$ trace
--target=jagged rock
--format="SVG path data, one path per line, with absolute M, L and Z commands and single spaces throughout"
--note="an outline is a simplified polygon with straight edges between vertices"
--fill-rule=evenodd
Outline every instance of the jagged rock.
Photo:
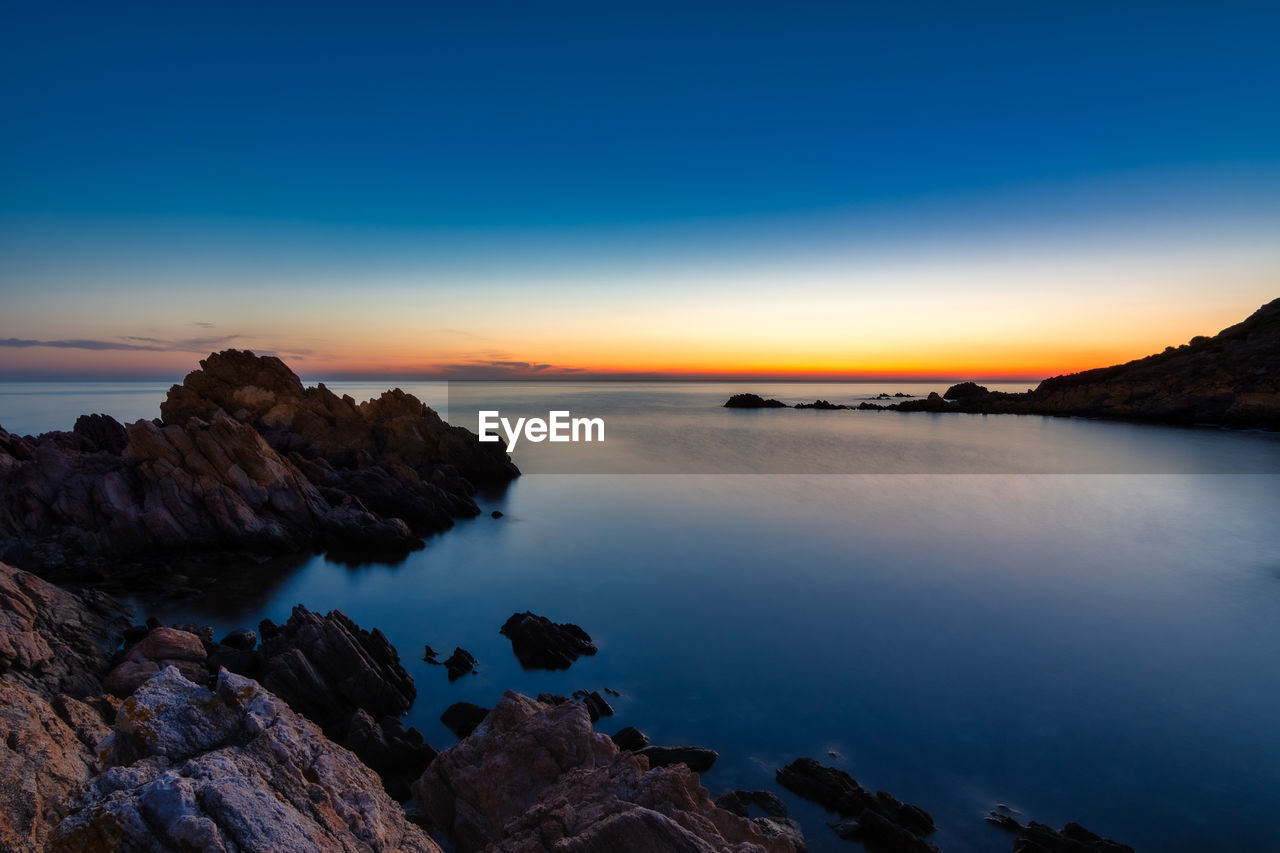
M 766 399 L 753 393 L 734 394 L 724 403 L 724 408 L 787 408 L 786 404 L 775 399 Z
M 345 853 L 358 850 L 438 853 L 439 849 L 419 828 L 407 822 L 401 809 L 383 790 L 378 778 L 348 751 L 326 740 L 317 727 L 251 680 L 222 671 L 213 691 L 187 682 L 175 668 L 168 668 L 140 688 L 120 709 L 113 733 L 103 747 L 108 767 L 68 803 L 70 811 L 48 837 L 48 853 L 94 853 L 98 851 L 198 849 L 209 850 L 338 851 Z
M 986 816 L 986 821 L 1016 835 L 1013 847 L 1014 853 L 1133 853 L 1132 847 L 1113 840 L 1104 838 L 1075 822 L 1068 822 L 1060 832 L 1046 825 L 1033 821 L 1028 822 L 1025 826 L 1012 817 L 1008 810 L 999 807 Z
M 833 829 L 842 837 L 880 845 L 891 850 L 901 850 L 905 853 L 932 853 L 937 849 L 922 838 L 934 831 L 934 823 L 930 815 L 919 807 L 901 802 L 885 792 L 872 794 L 841 770 L 824 766 L 810 758 L 800 758 L 777 771 L 776 778 L 779 783 L 793 792 L 849 819 L 833 825 Z
M 601 717 L 613 715 L 614 711 L 611 705 L 596 691 L 579 690 L 574 692 L 573 698 L 580 702 L 587 708 L 591 723 L 597 722 Z
M 789 853 L 795 849 L 790 839 L 766 835 L 757 824 L 716 807 L 694 773 L 683 767 L 649 769 L 646 758 L 620 751 L 607 736 L 592 731 L 586 708 L 575 702 L 550 707 L 508 691 L 474 734 L 437 756 L 413 790 L 434 824 L 447 832 L 461 853 L 486 849 L 495 853 L 529 853 L 551 849 L 570 851 L 735 851 L 739 853 Z
M 794 408 L 799 409 L 828 410 L 844 410 L 851 407 L 841 404 L 835 404 L 823 399 L 819 399 L 812 403 L 800 403 L 795 405 Z
M 265 629 L 260 649 L 263 686 L 288 702 L 290 706 L 339 738 L 356 710 L 362 709 L 375 719 L 404 715 L 417 695 L 413 680 L 400 663 L 397 651 L 377 628 L 370 631 L 361 628 L 339 610 L 322 616 L 299 605 L 294 607 L 287 622 L 269 635 Z
M 125 427 L 104 416 L 85 416 L 73 432 L 52 432 L 30 440 L 0 430 L 0 558 L 49 574 L 80 576 L 125 562 L 179 553 L 210 558 L 231 552 L 266 554 L 324 548 L 401 556 L 422 543 L 418 534 L 447 529 L 456 517 L 478 516 L 472 481 L 505 482 L 519 474 L 500 443 L 482 443 L 466 429 L 449 426 L 421 402 L 397 389 L 363 404 L 335 396 L 322 386 L 306 389 L 280 360 L 229 350 L 211 356 L 179 386 L 171 388 L 159 422 L 142 420 Z
M 645 756 L 652 767 L 666 767 L 682 763 L 695 773 L 707 772 L 713 766 L 718 757 L 718 752 L 707 748 L 686 746 L 665 747 L 661 746 L 647 746 L 635 751 L 637 754 Z
M 558 624 L 546 618 L 528 611 L 511 615 L 499 631 L 510 638 L 514 652 L 524 668 L 565 669 L 581 655 L 596 655 L 597 649 L 586 632 L 577 625 L 568 623 Z
M 477 661 L 470 653 L 460 647 L 456 647 L 452 655 L 445 660 L 444 664 L 450 682 L 454 681 L 464 675 L 475 671 Z
M 766 791 L 745 791 L 739 790 L 725 793 L 714 799 L 716 805 L 740 816 L 752 819 L 765 835 L 785 837 L 791 841 L 799 853 L 803 853 L 807 848 L 801 827 L 797 822 L 789 818 L 785 804 L 773 793 Z M 750 814 L 754 809 L 765 813 L 759 816 Z
M 85 440 L 89 451 L 99 451 L 117 455 L 122 453 L 127 443 L 127 435 L 124 427 L 112 417 L 104 414 L 79 415 L 73 427 L 73 433 Z
M 168 666 L 175 666 L 188 679 L 199 684 L 207 681 L 210 673 L 206 665 L 207 653 L 200 638 L 189 632 L 167 627 L 159 627 L 151 631 L 127 651 L 122 662 L 117 665 L 104 680 L 103 687 L 106 692 L 122 698 L 130 695 L 147 680 Z
M 448 707 L 439 719 L 451 731 L 460 738 L 464 738 L 473 733 L 475 729 L 481 725 L 491 710 L 468 702 L 458 702 Z
M 101 592 L 73 593 L 48 583 L 32 574 L 0 562 L 0 675 L 48 699 L 60 692 L 79 698 L 101 692 L 101 678 L 108 668 L 112 651 L 119 645 L 124 628 L 129 624 L 130 609 Z
M 627 726 L 610 737 L 620 750 L 631 751 L 637 751 L 649 745 L 649 737 L 633 726 Z
M 343 745 L 354 752 L 358 758 L 380 776 L 388 793 L 396 800 L 402 802 L 409 797 L 411 784 L 419 778 L 436 753 L 416 728 L 406 728 L 398 718 L 387 716 L 377 722 L 363 710 L 357 710 L 348 724 Z
M 90 708 L 68 697 L 57 697 L 52 703 L 32 690 L 0 677 L 0 849 L 17 853 L 35 853 L 43 850 L 49 831 L 65 814 L 64 802 L 68 795 L 88 781 L 95 771 L 95 749 L 105 735 L 105 727 Z

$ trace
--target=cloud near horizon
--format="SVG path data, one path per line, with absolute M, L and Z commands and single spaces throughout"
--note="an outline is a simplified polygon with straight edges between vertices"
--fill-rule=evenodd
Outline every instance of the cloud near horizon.
M 42 340 L 12 338 L 0 338 L 0 347 L 15 348 L 30 348 L 43 347 L 61 349 L 77 349 L 93 351 L 189 352 L 206 353 L 214 351 L 243 336 L 237 334 L 217 337 L 169 340 L 140 336 L 122 336 L 115 340 L 77 339 Z

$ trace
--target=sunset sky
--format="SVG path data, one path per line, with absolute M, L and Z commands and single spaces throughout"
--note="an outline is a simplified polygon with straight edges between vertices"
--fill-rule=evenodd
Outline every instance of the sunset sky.
M 1280 5 L 1273 3 L 1166 4 L 656 3 L 73 4 L 13 2 L 0 17 L 0 379 L 119 377 L 177 379 L 211 351 L 231 346 L 281 354 L 303 377 L 716 376 L 1036 378 L 1135 358 L 1231 325 L 1280 293 Z

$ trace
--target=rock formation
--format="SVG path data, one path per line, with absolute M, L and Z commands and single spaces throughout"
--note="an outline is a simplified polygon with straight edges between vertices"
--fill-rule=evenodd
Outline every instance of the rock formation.
M 483 444 L 466 429 L 450 426 L 414 397 L 395 389 L 363 404 L 335 395 L 322 385 L 308 389 L 279 359 L 232 350 L 209 356 L 181 385 L 174 385 L 161 407 L 162 421 L 140 421 L 125 428 L 104 414 L 79 418 L 73 432 L 52 432 L 33 439 L 0 432 L 0 557 L 47 575 L 71 576 L 104 570 L 151 556 L 285 553 L 317 548 L 402 553 L 420 543 L 419 535 L 447 529 L 455 518 L 478 515 L 472 482 L 504 482 L 519 474 L 499 443 Z
M 1046 825 L 1033 821 L 1023 825 L 1013 818 L 1006 807 L 999 806 L 986 817 L 986 821 L 1017 836 L 1013 846 L 1014 853 L 1134 853 L 1132 847 L 1113 840 L 1104 838 L 1075 822 L 1068 822 L 1060 832 Z
M 810 758 L 799 758 L 776 772 L 778 783 L 846 819 L 833 825 L 833 829 L 842 837 L 904 853 L 937 853 L 937 848 L 924 839 L 936 828 L 930 814 L 917 806 L 902 803 L 887 792 L 870 793 L 843 771 L 822 765 Z
M 725 408 L 786 408 L 786 404 L 775 399 L 766 399 L 753 393 L 733 394 L 724 405 Z
M 551 849 L 566 851 L 734 851 L 738 853 L 789 853 L 796 848 L 789 838 L 767 834 L 758 824 L 716 806 L 695 775 L 684 766 L 650 769 L 645 758 L 619 750 L 609 737 L 593 732 L 585 707 L 572 701 L 550 706 L 508 691 L 474 734 L 438 756 L 414 787 L 414 793 L 432 821 L 448 833 L 461 853 L 485 849 L 494 853 L 529 853 Z
M 212 691 L 189 682 L 172 666 L 146 683 L 122 705 L 109 738 L 101 745 L 106 767 L 66 804 L 68 813 L 48 836 L 48 853 L 166 849 L 308 851 L 416 851 L 438 853 L 439 847 L 406 819 L 402 810 L 383 790 L 378 778 L 349 752 L 329 742 L 317 728 L 255 682 L 223 671 Z
M 569 623 L 555 623 L 545 617 L 527 611 L 511 615 L 499 631 L 511 640 L 513 651 L 525 669 L 565 669 L 581 655 L 596 655 L 597 649 L 589 635 L 579 626 Z

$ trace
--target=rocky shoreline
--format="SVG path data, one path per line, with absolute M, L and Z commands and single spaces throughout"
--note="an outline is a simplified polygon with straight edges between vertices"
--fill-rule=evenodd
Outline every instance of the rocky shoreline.
M 280 360 L 230 350 L 211 356 L 168 395 L 160 419 L 124 426 L 102 415 L 81 417 L 73 430 L 22 438 L 0 431 L 0 680 L 0 849 L 15 851 L 441 851 L 440 839 L 457 851 L 720 851 L 778 853 L 805 850 L 804 835 L 775 792 L 729 791 L 714 799 L 699 778 L 719 757 L 707 747 L 655 745 L 633 726 L 609 736 L 595 727 L 612 713 L 607 688 L 533 698 L 507 691 L 493 708 L 455 702 L 441 716 L 460 741 L 439 752 L 402 719 L 419 694 L 396 649 L 378 629 L 361 627 L 337 609 L 324 615 L 299 604 L 281 626 L 269 621 L 222 635 L 196 625 L 135 624 L 132 612 L 96 585 L 238 557 L 328 549 L 401 549 L 480 511 L 472 498 L 478 483 L 505 483 L 519 473 L 500 446 L 483 445 L 409 395 L 394 390 L 363 404 L 302 383 Z M 933 851 L 929 813 L 883 792 L 870 794 L 844 773 L 803 758 L 777 770 L 779 785 L 830 810 L 833 832 L 877 851 Z M 561 670 L 600 651 L 585 629 L 525 610 L 498 627 L 525 669 Z M 1014 849 L 1127 851 L 1071 823 L 1061 832 L 994 812 L 991 823 L 1018 834 Z M 451 681 L 475 670 L 475 658 L 459 647 L 442 665 Z
M 1211 337 L 1196 337 L 1186 344 L 1124 364 L 1046 379 L 1035 388 L 1023 393 L 994 392 L 972 382 L 958 383 L 942 394 L 932 392 L 925 398 L 887 404 L 865 400 L 852 404 L 836 404 L 823 400 L 793 405 L 797 409 L 1029 415 L 1094 418 L 1189 426 L 1214 426 L 1241 429 L 1280 430 L 1280 298 L 1264 305 L 1247 319 Z M 753 394 L 736 394 L 724 404 L 727 409 L 789 408 L 787 403 Z

